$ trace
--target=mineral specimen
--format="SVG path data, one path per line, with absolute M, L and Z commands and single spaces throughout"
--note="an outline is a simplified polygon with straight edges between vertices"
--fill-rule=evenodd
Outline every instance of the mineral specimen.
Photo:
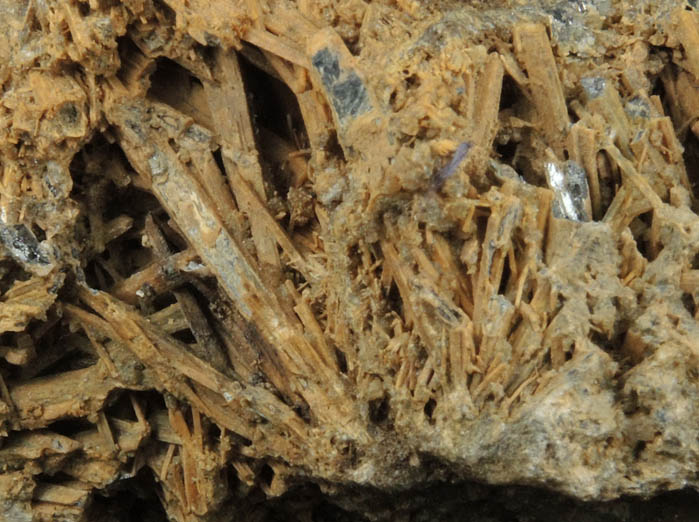
M 311 483 L 348 509 L 375 518 L 390 518 L 365 500 L 445 481 L 540 486 L 584 500 L 605 500 L 699 486 L 699 19 L 695 4 L 674 0 L 517 1 L 311 0 L 0 0 L 0 103 L 0 518 L 8 520 L 99 520 L 108 515 L 102 501 L 131 479 L 155 483 L 164 512 L 175 521 L 261 520 L 251 506 Z

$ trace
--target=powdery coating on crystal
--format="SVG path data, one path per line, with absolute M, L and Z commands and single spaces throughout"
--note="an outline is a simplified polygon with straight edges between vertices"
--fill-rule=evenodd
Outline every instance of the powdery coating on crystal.
M 186 522 L 265 516 L 263 495 L 285 503 L 299 491 L 332 492 L 332 500 L 376 518 L 372 500 L 437 482 L 538 485 L 582 499 L 602 500 L 697 484 L 697 330 L 699 230 L 696 187 L 699 21 L 684 2 L 534 1 L 513 7 L 509 2 L 266 2 L 182 1 L 78 2 L 59 0 L 6 8 L 1 18 L 3 74 L 0 213 L 0 378 L 0 497 L 10 499 L 12 516 L 71 520 L 102 516 L 103 501 L 89 502 L 107 489 L 151 484 L 170 519 Z

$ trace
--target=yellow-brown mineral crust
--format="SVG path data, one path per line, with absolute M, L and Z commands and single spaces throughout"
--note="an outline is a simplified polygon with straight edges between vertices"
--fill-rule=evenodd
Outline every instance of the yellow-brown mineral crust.
M 181 522 L 261 520 L 262 501 L 312 483 L 350 509 L 379 520 L 391 515 L 349 499 L 457 482 L 538 486 L 582 500 L 605 500 L 699 486 L 699 20 L 695 2 L 680 0 L 542 0 L 456 1 L 376 0 L 0 0 L 0 521 L 119 521 L 106 500 L 130 482 L 147 480 L 170 520 Z

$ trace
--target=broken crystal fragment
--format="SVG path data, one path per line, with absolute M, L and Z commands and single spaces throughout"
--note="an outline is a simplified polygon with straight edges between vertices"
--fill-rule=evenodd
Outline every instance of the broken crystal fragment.
M 603 92 L 606 86 L 606 79 L 601 77 L 590 77 L 586 78 L 582 78 L 580 82 L 583 88 L 585 94 L 588 100 L 596 98 L 600 96 Z
M 19 224 L 20 225 L 0 226 L 0 240 L 14 258 L 21 263 L 38 264 L 46 265 L 50 262 L 47 254 L 31 231 L 29 231 L 25 225 Z
M 341 68 L 338 54 L 326 47 L 315 53 L 312 59 L 312 65 L 317 70 L 325 89 L 330 96 L 330 100 L 339 120 L 344 123 L 347 119 L 356 117 L 370 110 L 371 106 L 368 93 L 361 79 L 355 71 Z
M 586 172 L 580 165 L 573 161 L 569 161 L 562 164 L 549 162 L 545 165 L 548 184 L 555 194 L 553 209 L 554 216 L 576 221 L 590 221 L 589 202 L 589 193 Z

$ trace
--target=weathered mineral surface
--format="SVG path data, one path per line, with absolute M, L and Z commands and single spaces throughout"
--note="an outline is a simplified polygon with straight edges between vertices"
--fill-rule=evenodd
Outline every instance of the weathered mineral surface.
M 312 487 L 365 516 L 391 518 L 366 500 L 446 483 L 536 486 L 584 500 L 603 501 L 630 494 L 646 496 L 699 484 L 699 17 L 695 3 L 676 0 L 438 0 L 0 0 L 0 441 L 0 520 L 99 520 L 110 496 L 129 480 L 154 482 L 165 513 L 176 522 L 258 520 L 251 505 Z

